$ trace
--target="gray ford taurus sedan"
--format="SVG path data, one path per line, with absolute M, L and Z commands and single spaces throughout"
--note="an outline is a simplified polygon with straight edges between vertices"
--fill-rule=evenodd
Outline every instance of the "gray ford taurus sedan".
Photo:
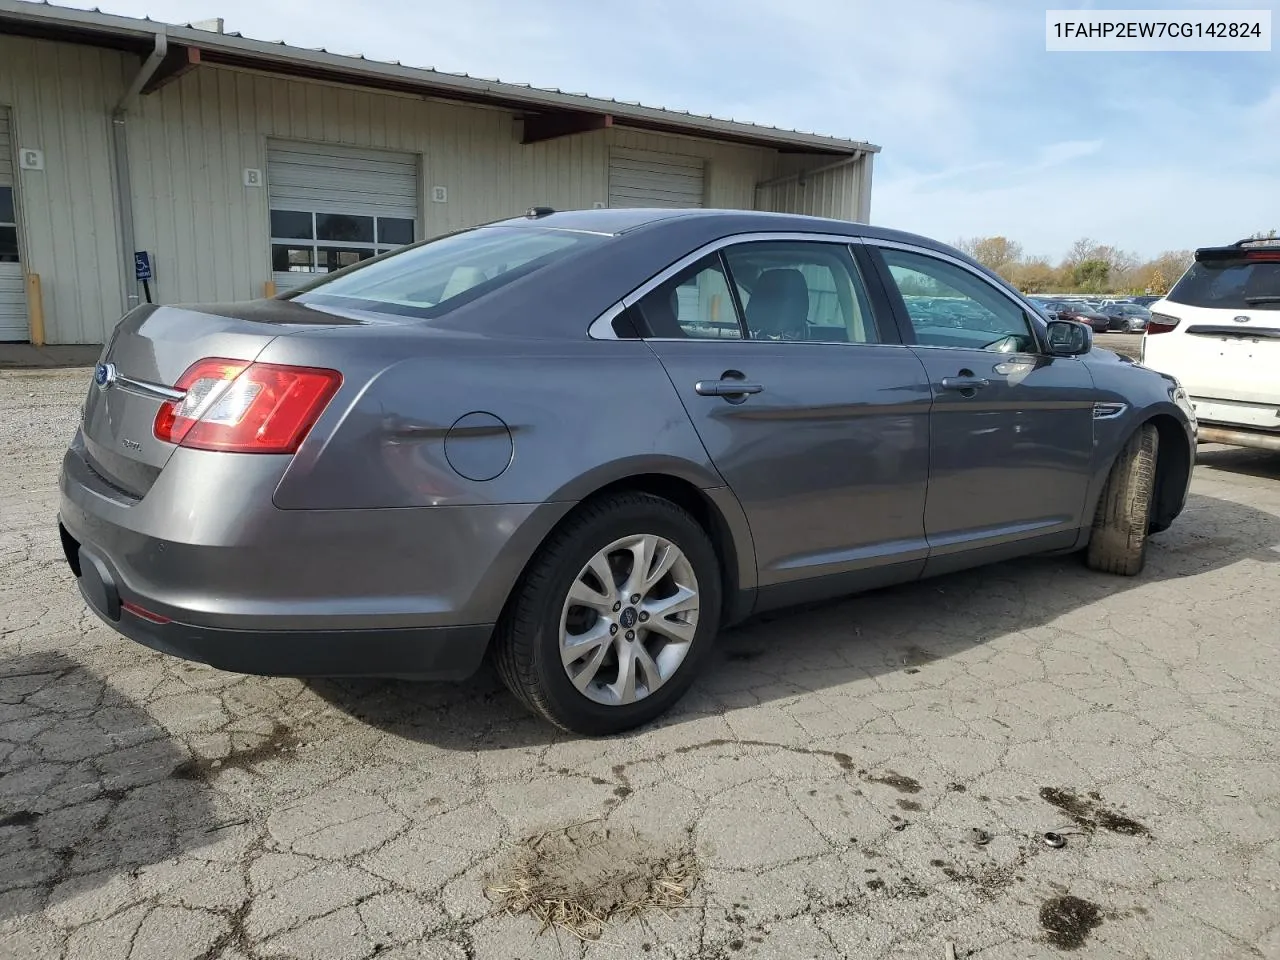
M 243 673 L 463 679 L 489 655 L 517 698 L 553 723 L 588 735 L 619 731 L 658 716 L 686 691 L 722 626 L 757 612 L 1033 553 L 1083 551 L 1091 567 L 1130 576 L 1141 570 L 1148 533 L 1165 529 L 1184 507 L 1194 458 L 1194 413 L 1176 380 L 1099 350 L 1082 324 L 1045 321 L 1015 290 L 956 250 L 917 236 L 846 222 L 728 210 L 531 210 L 527 216 L 460 232 L 386 254 L 271 301 L 137 308 L 123 318 L 100 357 L 61 475 L 60 535 L 87 604 L 117 632 L 158 650 Z

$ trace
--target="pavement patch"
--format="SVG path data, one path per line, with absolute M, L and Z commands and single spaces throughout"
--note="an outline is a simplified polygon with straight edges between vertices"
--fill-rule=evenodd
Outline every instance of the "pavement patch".
M 542 832 L 522 841 L 490 879 L 485 893 L 512 914 L 529 914 L 540 923 L 539 933 L 554 928 L 563 929 L 582 940 L 599 940 L 610 920 L 637 915 L 650 908 L 672 908 L 685 904 L 698 876 L 698 864 L 687 842 L 665 843 L 631 830 L 609 829 L 597 821 Z

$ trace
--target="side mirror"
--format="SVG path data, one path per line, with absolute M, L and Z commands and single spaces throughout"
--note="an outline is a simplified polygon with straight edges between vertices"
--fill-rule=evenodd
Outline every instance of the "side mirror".
M 1089 353 L 1093 344 L 1093 331 L 1089 325 L 1071 320 L 1054 320 L 1047 324 L 1049 354 L 1056 356 L 1078 356 Z

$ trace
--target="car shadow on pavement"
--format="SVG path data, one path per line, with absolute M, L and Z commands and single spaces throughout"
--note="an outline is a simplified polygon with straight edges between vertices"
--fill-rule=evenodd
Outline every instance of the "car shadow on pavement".
M 37 912 L 56 915 L 61 905 L 110 885 L 122 877 L 212 842 L 217 836 L 208 785 L 173 776 L 188 758 L 184 749 L 138 705 L 99 676 L 60 653 L 11 656 L 0 662 L 0 921 Z
M 1214 445 L 1207 448 L 1200 448 L 1197 453 L 1197 465 L 1232 473 L 1280 481 L 1280 453 L 1257 449 Z
M 1145 571 L 1133 578 L 1090 572 L 1077 554 L 1026 558 L 813 605 L 770 612 L 723 632 L 695 687 L 657 725 L 674 725 L 732 707 L 789 698 L 894 672 L 918 673 L 934 662 L 1011 633 L 1049 624 L 1059 617 L 1115 595 L 1163 581 L 1190 577 L 1246 560 L 1280 564 L 1280 518 L 1237 502 L 1193 494 L 1184 513 L 1171 529 L 1151 538 Z M 526 713 L 487 668 L 466 683 L 450 684 L 368 680 L 309 681 L 312 690 L 339 710 L 397 736 L 455 750 L 503 749 L 541 745 L 573 737 Z

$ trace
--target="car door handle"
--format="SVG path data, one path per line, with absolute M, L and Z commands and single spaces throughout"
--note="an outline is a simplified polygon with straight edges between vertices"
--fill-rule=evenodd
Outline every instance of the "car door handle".
M 723 379 L 714 381 L 705 380 L 696 382 L 694 388 L 696 393 L 701 396 L 714 397 L 735 397 L 761 393 L 765 389 L 762 384 L 736 379 Z
M 989 379 L 971 376 L 955 376 L 951 377 L 944 377 L 941 381 L 940 385 L 943 390 L 972 391 L 987 387 L 990 383 Z

